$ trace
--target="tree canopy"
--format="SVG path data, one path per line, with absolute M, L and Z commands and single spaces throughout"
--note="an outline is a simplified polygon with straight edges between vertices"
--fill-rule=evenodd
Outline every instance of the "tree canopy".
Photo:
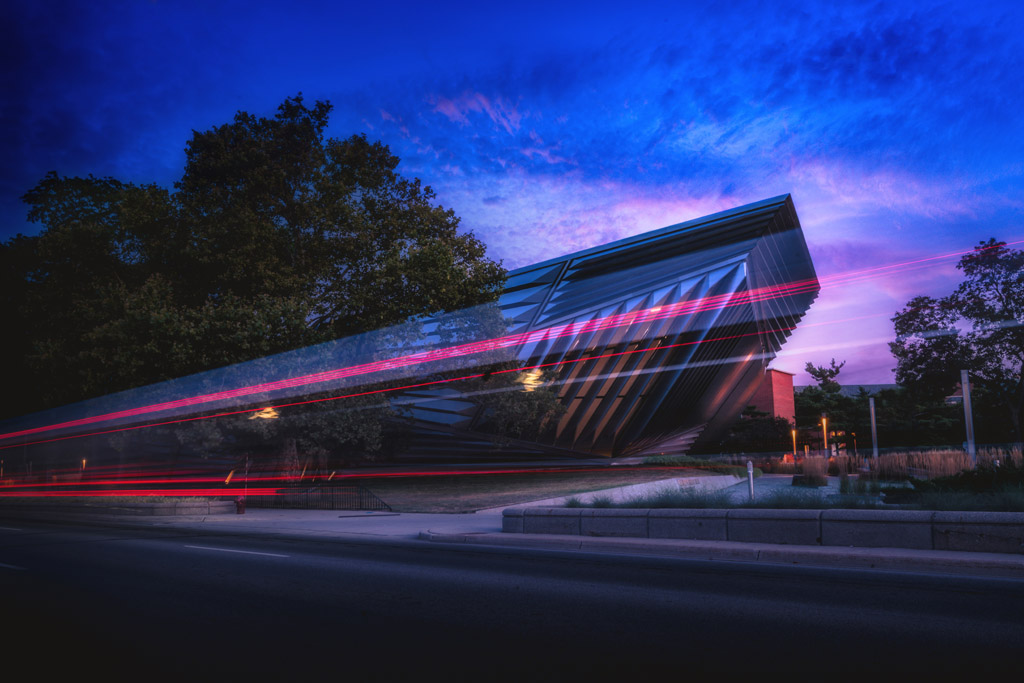
M 47 176 L 24 196 L 30 219 L 43 227 L 36 237 L 17 236 L 0 246 L 4 277 L 3 307 L 13 333 L 2 340 L 9 364 L 17 368 L 1 414 L 11 416 L 214 368 L 401 322 L 413 317 L 494 301 L 505 281 L 502 265 L 487 258 L 483 244 L 470 233 L 461 231 L 454 211 L 435 204 L 433 190 L 396 172 L 400 160 L 384 145 L 358 134 L 343 140 L 324 137 L 332 105 L 321 101 L 308 108 L 300 95 L 285 100 L 270 119 L 239 112 L 231 122 L 193 135 L 187 144 L 184 174 L 171 188 L 127 183 L 112 178 Z
M 965 277 L 953 293 L 943 298 L 917 296 L 892 318 L 897 337 L 889 346 L 897 360 L 896 381 L 917 395 L 934 401 L 953 393 L 963 368 L 968 370 L 974 391 L 972 395 L 979 438 L 991 441 L 1021 440 L 1024 420 L 1024 380 L 1021 375 L 1024 364 L 1024 251 L 1009 249 L 1004 243 L 991 238 L 963 256 L 957 266 Z

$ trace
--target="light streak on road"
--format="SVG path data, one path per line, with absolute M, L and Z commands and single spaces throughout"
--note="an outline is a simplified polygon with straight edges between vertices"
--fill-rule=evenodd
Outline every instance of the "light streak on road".
M 306 387 L 331 381 L 367 375 L 443 360 L 473 355 L 571 336 L 577 336 L 610 329 L 780 298 L 882 278 L 922 267 L 929 267 L 940 261 L 977 252 L 973 249 L 942 254 L 813 279 L 662 305 L 634 312 L 603 317 L 580 323 L 569 323 L 512 335 L 436 349 L 363 364 L 138 407 L 29 429 L 0 434 L 2 440 L 162 412 L 176 408 L 189 407 L 287 389 Z M 251 414 L 312 403 L 415 389 L 496 374 L 548 368 L 574 363 L 726 339 L 720 338 L 660 346 L 512 369 L 334 396 L 185 418 L 0 446 L 0 449 L 78 438 L 243 414 Z M 848 322 L 877 316 L 867 315 L 840 320 L 807 324 L 811 326 Z M 792 331 L 793 328 L 778 328 L 775 332 Z M 1020 239 L 1006 246 L 1024 242 Z
M 429 381 L 410 385 L 377 389 L 347 394 L 274 405 L 269 407 L 276 409 L 361 397 L 435 386 L 455 382 L 481 378 L 513 372 L 517 373 L 529 370 L 540 369 L 640 353 L 644 353 L 693 345 L 760 335 L 769 332 L 793 331 L 794 326 L 775 329 L 673 344 L 662 345 L 541 364 Z M 87 437 L 117 433 L 160 426 L 164 426 L 251 413 L 265 410 L 266 407 L 237 410 L 207 415 L 118 428 L 0 446 L 0 450 Z
M 177 408 L 198 406 L 223 400 L 301 387 L 408 367 L 448 359 L 478 354 L 571 336 L 577 336 L 610 329 L 763 301 L 817 291 L 818 281 L 812 279 L 782 285 L 765 287 L 738 293 L 730 293 L 658 306 L 629 313 L 608 316 L 578 323 L 568 323 L 538 330 L 401 356 L 395 358 L 243 387 L 144 406 L 69 421 L 1 434 L 0 439 L 8 439 L 161 412 Z M 259 412 L 267 409 L 262 407 L 257 410 L 250 409 L 220 415 Z

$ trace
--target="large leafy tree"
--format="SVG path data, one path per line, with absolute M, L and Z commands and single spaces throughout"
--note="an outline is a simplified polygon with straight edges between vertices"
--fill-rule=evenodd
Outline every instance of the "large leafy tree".
M 1021 440 L 1024 421 L 1024 278 L 1024 252 L 1007 248 L 1005 243 L 991 239 L 978 245 L 957 264 L 965 279 L 951 295 L 941 298 L 916 296 L 893 319 L 897 339 L 889 346 L 897 361 L 896 380 L 911 392 L 935 402 L 952 393 L 963 369 L 968 370 L 974 390 L 973 398 L 980 438 L 992 441 Z
M 486 256 L 483 243 L 460 228 L 455 213 L 436 204 L 432 189 L 397 173 L 398 160 L 384 145 L 359 135 L 340 140 L 324 136 L 332 105 L 319 101 L 309 108 L 300 96 L 287 99 L 271 118 L 241 112 L 229 123 L 193 135 L 187 145 L 184 175 L 172 188 L 125 183 L 111 178 L 67 178 L 51 173 L 25 195 L 30 218 L 43 226 L 38 237 L 15 237 L 0 248 L 5 284 L 2 302 L 13 333 L 2 340 L 8 362 L 21 370 L 7 389 L 3 415 L 10 416 L 243 361 L 408 320 L 412 317 L 472 306 L 494 300 L 503 284 L 504 269 Z

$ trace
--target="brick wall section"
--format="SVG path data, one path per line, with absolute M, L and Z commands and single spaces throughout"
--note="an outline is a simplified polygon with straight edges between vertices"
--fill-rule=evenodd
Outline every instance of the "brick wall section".
M 766 412 L 775 417 L 781 417 L 795 423 L 795 407 L 793 383 L 793 375 L 782 371 L 768 369 L 764 375 L 760 384 L 749 402 L 759 411 Z

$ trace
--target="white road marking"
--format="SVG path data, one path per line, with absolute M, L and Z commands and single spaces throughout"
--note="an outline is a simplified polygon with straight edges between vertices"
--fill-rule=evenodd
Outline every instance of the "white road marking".
M 9 569 L 23 571 L 26 569 L 23 567 L 16 566 L 3 563 L 0 563 L 0 568 L 4 568 Z
M 200 549 L 235 553 L 256 555 L 277 557 L 286 558 L 291 556 L 281 554 L 269 553 L 264 552 L 248 551 L 231 549 L 201 546 L 186 545 L 187 548 Z

